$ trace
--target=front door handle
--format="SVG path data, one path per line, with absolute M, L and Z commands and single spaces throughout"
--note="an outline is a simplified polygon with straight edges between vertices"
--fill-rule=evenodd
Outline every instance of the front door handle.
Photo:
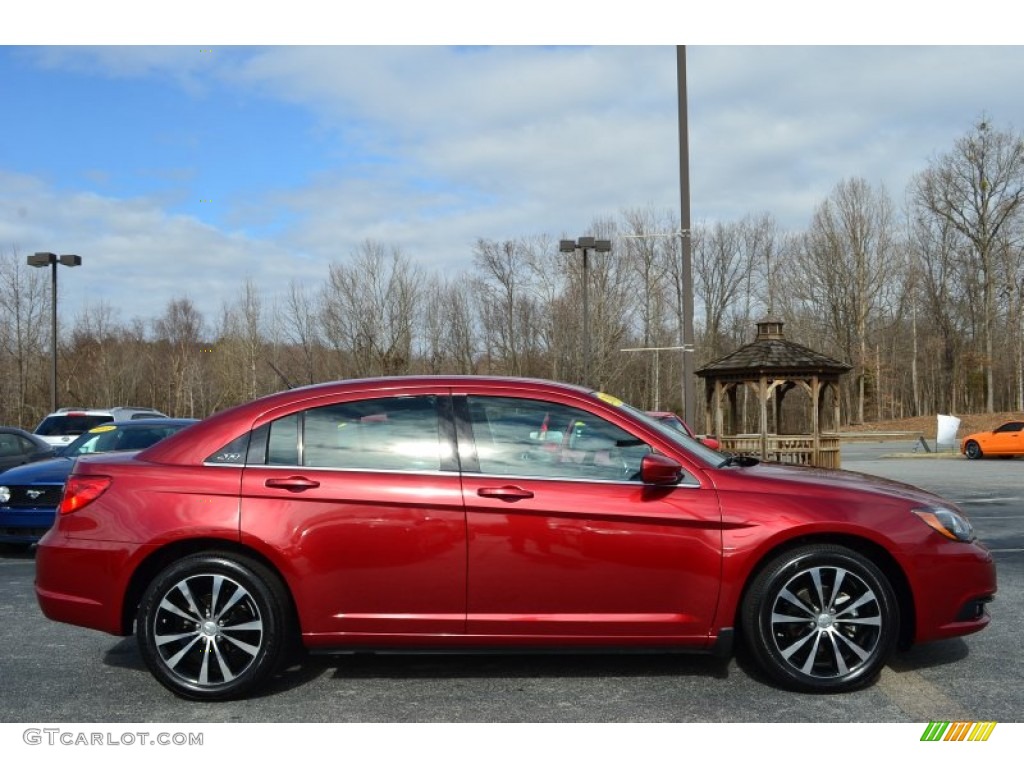
M 478 496 L 490 498 L 499 498 L 508 501 L 515 501 L 525 499 L 533 498 L 534 492 L 515 486 L 504 486 L 502 487 L 490 487 L 480 488 L 476 491 Z
M 295 492 L 318 488 L 320 484 L 318 481 L 299 476 L 292 476 L 284 478 L 271 478 L 265 481 L 265 487 L 283 489 Z

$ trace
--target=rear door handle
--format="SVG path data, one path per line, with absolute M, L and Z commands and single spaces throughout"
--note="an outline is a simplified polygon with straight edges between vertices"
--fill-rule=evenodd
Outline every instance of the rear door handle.
M 515 501 L 534 497 L 534 492 L 515 486 L 505 486 L 501 487 L 490 487 L 480 488 L 476 491 L 478 496 L 489 498 L 499 498 L 508 501 Z
M 318 488 L 320 484 L 318 481 L 299 476 L 293 476 L 285 478 L 271 478 L 265 481 L 265 487 L 283 489 L 295 492 Z

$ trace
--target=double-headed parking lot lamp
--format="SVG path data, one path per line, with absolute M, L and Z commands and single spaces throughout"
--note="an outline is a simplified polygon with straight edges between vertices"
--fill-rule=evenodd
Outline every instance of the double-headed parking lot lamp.
M 589 291 L 588 264 L 588 251 L 603 252 L 611 252 L 611 240 L 596 240 L 592 237 L 581 237 L 576 240 L 560 240 L 559 251 L 563 253 L 570 253 L 581 252 L 583 260 L 583 269 L 582 273 L 583 287 L 583 377 L 582 385 L 590 386 L 590 373 L 589 369 L 590 359 Z
M 27 265 L 34 267 L 51 267 L 51 336 L 52 356 L 51 379 L 51 412 L 57 411 L 58 406 L 57 383 L 57 362 L 58 352 L 57 341 L 58 337 L 57 328 L 57 268 L 58 264 L 70 267 L 80 266 L 82 262 L 81 256 L 66 254 L 58 256 L 54 253 L 44 252 L 37 252 L 27 257 Z

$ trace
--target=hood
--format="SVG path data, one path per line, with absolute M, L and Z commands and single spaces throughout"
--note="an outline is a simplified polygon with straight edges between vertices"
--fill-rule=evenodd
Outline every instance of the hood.
M 713 475 L 717 486 L 728 487 L 730 474 L 735 472 L 737 480 L 742 476 L 745 490 L 750 490 L 749 483 L 753 480 L 763 480 L 763 492 L 804 493 L 817 496 L 833 496 L 847 492 L 855 494 L 870 493 L 893 500 L 900 500 L 922 504 L 950 506 L 951 502 L 916 486 L 868 474 L 837 469 L 826 469 L 777 464 L 762 462 L 750 467 L 734 467 L 715 470 Z
M 59 457 L 58 458 L 45 460 L 19 466 L 0 473 L 0 485 L 64 484 L 74 464 L 74 459 Z

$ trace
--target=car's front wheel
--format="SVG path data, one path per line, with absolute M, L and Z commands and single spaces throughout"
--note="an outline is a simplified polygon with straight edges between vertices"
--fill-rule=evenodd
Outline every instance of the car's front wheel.
M 831 545 L 810 545 L 784 553 L 767 564 L 753 580 L 743 602 L 742 625 L 747 646 L 763 671 L 777 682 L 791 689 L 813 692 L 836 692 L 854 689 L 871 681 L 884 665 L 895 644 L 898 635 L 899 613 L 894 592 L 886 576 L 870 559 L 848 548 Z
M 222 700 L 244 696 L 263 684 L 279 668 L 287 653 L 290 628 L 288 600 L 281 582 L 269 569 L 249 558 L 223 553 L 205 553 L 190 556 L 172 564 L 157 575 L 144 594 L 137 613 L 136 632 L 143 660 L 160 683 L 179 696 L 197 700 Z
M 965 447 L 965 454 L 968 459 L 979 459 L 983 457 L 983 453 L 978 443 L 974 441 L 969 441 Z

